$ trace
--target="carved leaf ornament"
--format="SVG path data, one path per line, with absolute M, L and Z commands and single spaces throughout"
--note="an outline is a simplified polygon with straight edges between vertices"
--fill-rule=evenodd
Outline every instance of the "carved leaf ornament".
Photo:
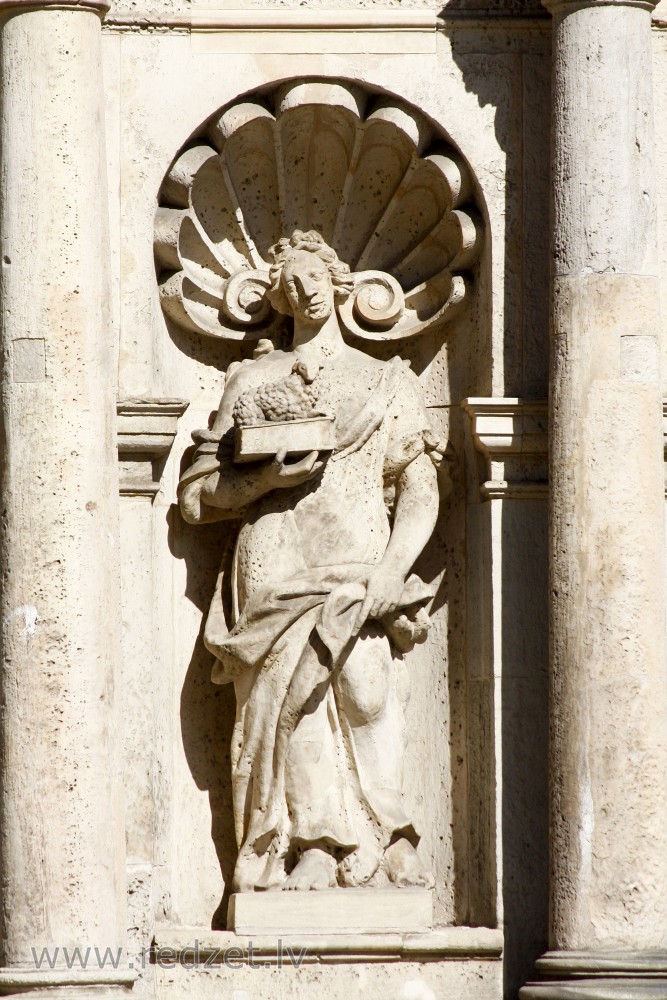
M 479 252 L 481 230 L 476 218 L 470 173 L 459 154 L 424 119 L 408 107 L 339 83 L 299 81 L 280 86 L 272 95 L 233 104 L 209 122 L 205 134 L 177 158 L 162 185 L 155 229 L 155 246 L 162 304 L 167 318 L 188 331 L 226 339 L 252 341 L 271 337 L 286 321 L 268 302 L 270 247 L 295 230 L 316 230 L 351 268 L 355 291 L 338 307 L 341 325 L 349 336 L 374 341 L 411 337 L 449 319 L 466 295 L 466 273 Z

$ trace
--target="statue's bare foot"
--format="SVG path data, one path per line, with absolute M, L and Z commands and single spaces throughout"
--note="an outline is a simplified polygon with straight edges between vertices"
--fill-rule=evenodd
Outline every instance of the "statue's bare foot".
M 285 890 L 317 890 L 329 888 L 336 885 L 335 871 L 336 867 L 336 861 L 330 854 L 320 848 L 312 848 L 305 851 L 282 887 Z
M 338 881 L 341 886 L 348 887 L 357 887 L 365 884 L 376 874 L 380 861 L 375 843 L 372 848 L 362 843 L 359 847 L 342 861 L 338 868 Z
M 428 888 L 432 888 L 434 883 L 433 875 L 423 869 L 416 850 L 410 842 L 403 838 L 398 840 L 387 848 L 384 858 L 384 866 L 387 876 L 391 882 L 400 887 L 422 886 Z

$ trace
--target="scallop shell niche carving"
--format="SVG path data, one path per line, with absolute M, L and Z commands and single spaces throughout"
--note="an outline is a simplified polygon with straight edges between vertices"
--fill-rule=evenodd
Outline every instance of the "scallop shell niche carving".
M 447 138 L 410 107 L 341 83 L 297 80 L 253 99 L 242 100 L 222 110 L 175 160 L 161 188 L 155 228 L 155 247 L 161 302 L 168 320 L 191 332 L 231 340 L 255 341 L 276 335 L 287 321 L 267 301 L 269 248 L 294 229 L 316 230 L 350 267 L 354 281 L 353 293 L 338 309 L 342 328 L 349 337 L 375 341 L 409 338 L 448 321 L 465 300 L 469 284 L 467 274 L 480 250 L 481 230 L 470 170 Z

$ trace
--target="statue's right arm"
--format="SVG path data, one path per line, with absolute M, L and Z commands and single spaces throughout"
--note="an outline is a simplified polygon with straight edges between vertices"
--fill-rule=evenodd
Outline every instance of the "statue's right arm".
M 227 435 L 228 441 L 233 433 L 233 406 L 239 395 L 247 388 L 250 381 L 241 368 L 228 379 L 208 441 L 202 443 L 196 452 L 193 463 L 183 476 L 179 488 L 179 501 L 183 518 L 190 523 L 202 523 L 240 517 L 246 507 L 266 491 L 262 486 L 262 476 L 257 466 L 235 466 L 229 454 L 221 455 L 220 443 Z

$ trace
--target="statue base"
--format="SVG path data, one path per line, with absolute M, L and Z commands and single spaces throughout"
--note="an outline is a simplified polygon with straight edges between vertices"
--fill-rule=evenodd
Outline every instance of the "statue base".
M 237 893 L 231 896 L 228 914 L 228 929 L 240 935 L 254 935 L 292 933 L 358 933 L 417 932 L 430 930 L 432 926 L 432 890 L 422 888 L 396 888 L 384 889 L 362 888 L 337 888 L 311 891 L 273 891 Z

